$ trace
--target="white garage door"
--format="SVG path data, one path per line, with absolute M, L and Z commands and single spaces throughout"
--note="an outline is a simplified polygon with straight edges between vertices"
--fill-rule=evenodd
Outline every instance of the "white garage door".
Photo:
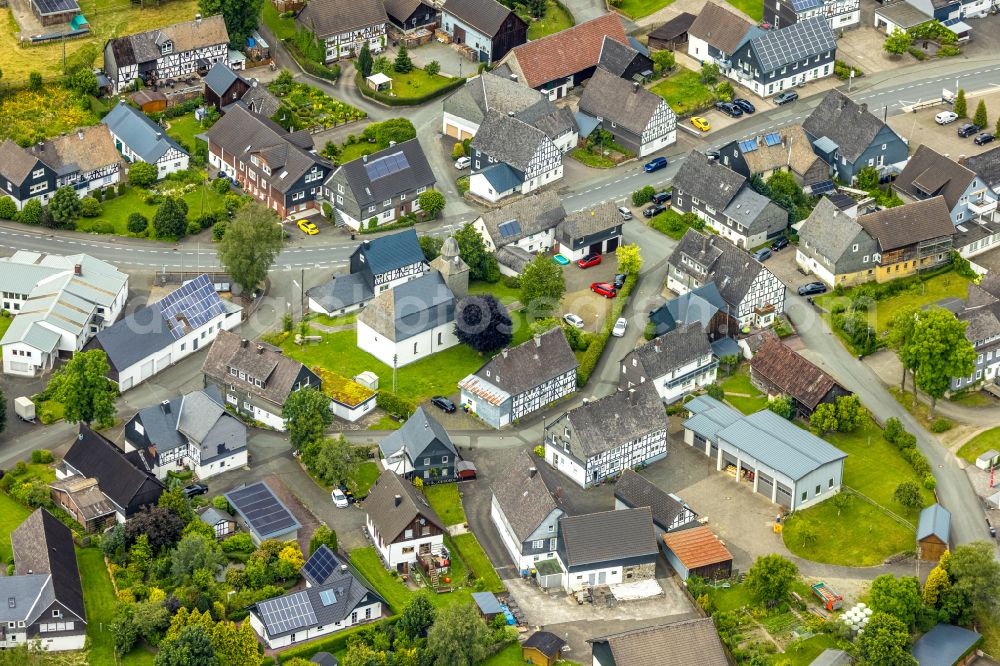
M 140 382 L 152 376 L 153 372 L 153 361 L 151 360 L 142 364 L 140 368 Z
M 171 356 L 169 352 L 167 354 L 157 359 L 156 360 L 156 372 L 160 372 L 170 365 Z

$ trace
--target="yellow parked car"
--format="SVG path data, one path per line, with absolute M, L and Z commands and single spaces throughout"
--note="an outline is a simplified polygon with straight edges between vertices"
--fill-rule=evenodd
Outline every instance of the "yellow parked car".
M 315 235 L 319 233 L 318 227 L 313 223 L 307 220 L 303 219 L 298 221 L 297 224 L 301 231 L 308 235 Z
M 707 132 L 711 129 L 709 121 L 706 118 L 698 116 L 693 116 L 690 120 L 693 125 L 698 129 L 703 132 Z

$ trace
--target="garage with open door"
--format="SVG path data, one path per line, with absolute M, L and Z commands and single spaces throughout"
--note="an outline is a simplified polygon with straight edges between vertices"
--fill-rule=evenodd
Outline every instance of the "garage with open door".
M 620 244 L 620 238 L 621 237 L 617 236 L 610 239 L 606 242 L 606 248 L 605 252 L 610 253 L 614 252 Z

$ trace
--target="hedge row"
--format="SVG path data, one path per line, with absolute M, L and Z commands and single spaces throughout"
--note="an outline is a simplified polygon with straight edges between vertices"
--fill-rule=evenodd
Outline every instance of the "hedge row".
M 616 321 L 620 316 L 638 279 L 637 275 L 631 274 L 626 279 L 622 289 L 618 291 L 617 297 L 601 330 L 593 336 L 589 346 L 584 354 L 577 372 L 577 385 L 581 388 L 585 386 L 597 363 L 606 345 Z
M 376 399 L 376 405 L 391 415 L 406 419 L 412 415 L 416 408 L 414 404 L 400 397 L 392 392 L 384 390 L 380 390 Z
M 337 81 L 341 74 L 341 69 L 339 65 L 335 65 L 331 68 L 310 59 L 291 41 L 283 42 L 301 68 L 308 73 L 314 76 L 331 81 Z
M 356 84 L 362 95 L 389 106 L 413 106 L 422 104 L 452 91 L 465 84 L 467 80 L 463 78 L 456 78 L 448 84 L 425 95 L 418 97 L 401 97 L 391 96 L 381 92 L 373 90 L 366 85 L 360 72 L 356 72 L 355 80 Z
M 416 218 L 412 219 L 406 219 L 383 225 L 378 225 L 374 228 L 369 228 L 367 221 L 361 224 L 360 233 L 367 234 L 379 233 L 412 227 L 416 225 Z
M 391 617 L 372 623 L 359 625 L 337 633 L 329 638 L 322 638 L 295 648 L 283 651 L 278 656 L 279 662 L 272 657 L 266 657 L 262 662 L 262 666 L 269 666 L 287 661 L 297 657 L 309 659 L 319 652 L 334 654 L 347 650 L 348 640 L 361 630 L 380 626 L 384 629 L 397 621 L 398 617 Z
M 904 429 L 900 421 L 893 417 L 886 421 L 883 432 L 884 438 L 899 449 L 901 455 L 913 469 L 916 474 L 922 478 L 924 487 L 930 490 L 936 489 L 936 480 L 932 473 L 932 469 L 926 457 L 916 446 L 917 440 L 916 436 Z

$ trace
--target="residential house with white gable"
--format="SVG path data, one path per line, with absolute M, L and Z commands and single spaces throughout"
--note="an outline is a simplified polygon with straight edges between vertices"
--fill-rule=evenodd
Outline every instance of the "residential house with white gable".
M 490 110 L 486 115 L 470 145 L 472 153 L 472 172 L 470 178 L 470 193 L 492 203 L 515 193 L 526 194 L 561 179 L 563 174 L 563 153 L 555 143 L 541 130 L 513 116 L 506 115 Z
M 171 173 L 189 168 L 189 157 L 185 150 L 157 124 L 139 110 L 129 105 L 125 100 L 121 100 L 101 122 L 109 128 L 116 146 L 129 163 L 144 162 L 157 166 L 157 177 L 162 178 Z
M 441 553 L 445 526 L 424 495 L 410 483 L 390 470 L 384 470 L 371 488 L 364 504 L 366 512 L 366 530 L 387 569 L 405 572 L 422 556 Z
M 663 98 L 647 90 L 638 81 L 627 81 L 599 66 L 584 90 L 579 102 L 579 112 L 593 119 L 598 127 L 613 134 L 616 142 L 641 157 L 654 153 L 676 142 L 676 115 Z
M 342 58 L 356 56 L 366 42 L 371 53 L 378 54 L 385 48 L 388 18 L 382 0 L 312 0 L 301 10 L 296 18 L 297 23 L 314 34 L 316 38 L 325 45 L 325 63 L 331 63 Z
M 618 388 L 627 390 L 648 382 L 652 383 L 663 402 L 670 404 L 714 382 L 717 374 L 718 361 L 713 354 L 707 333 L 699 321 L 684 326 L 680 326 L 667 333 L 652 340 L 630 352 L 621 360 L 621 373 Z
M 542 472 L 538 468 L 535 460 L 526 450 L 518 454 L 491 485 L 492 496 L 490 517 L 500 536 L 504 547 L 519 571 L 527 571 L 540 561 L 555 558 L 558 546 L 558 524 L 565 511 L 559 506 L 554 493 Z
M 567 217 L 559 195 L 552 191 L 544 191 L 518 199 L 511 203 L 486 211 L 473 222 L 473 226 L 482 238 L 487 249 L 496 254 L 501 272 L 506 275 L 518 275 L 536 253 L 550 251 L 554 244 L 556 227 Z
M 990 215 L 997 210 L 998 196 L 974 171 L 922 144 L 917 149 L 892 185 L 893 189 L 909 201 L 921 201 L 941 195 L 948 208 L 953 224 L 958 225 L 980 215 Z

